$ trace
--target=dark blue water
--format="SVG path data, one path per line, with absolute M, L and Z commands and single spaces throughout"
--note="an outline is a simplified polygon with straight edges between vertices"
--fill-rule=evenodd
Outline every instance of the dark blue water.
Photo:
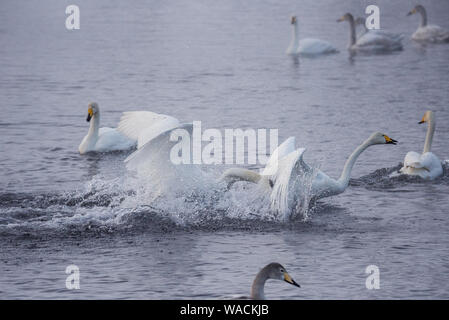
M 50 0 L 35 2 L 9 0 L 0 3 L 0 298 L 171 298 L 178 299 L 215 298 L 235 294 L 248 294 L 253 277 L 266 263 L 280 261 L 300 285 L 301 289 L 279 282 L 268 282 L 265 290 L 267 298 L 310 299 L 449 298 L 449 216 L 449 174 L 431 182 L 405 177 L 390 178 L 408 151 L 422 151 L 426 128 L 417 124 L 427 108 L 435 111 L 437 124 L 432 151 L 442 159 L 449 159 L 449 92 L 449 45 L 419 46 L 409 39 L 419 24 L 418 16 L 404 16 L 416 4 L 411 1 L 379 1 L 382 29 L 405 34 L 404 50 L 395 54 L 350 57 L 346 49 L 349 36 L 349 25 L 335 21 L 346 12 L 362 15 L 369 1 L 217 1 L 133 1 L 77 1 L 81 11 L 81 30 L 68 31 L 65 27 L 65 7 L 73 2 Z M 319 201 L 306 215 L 285 223 L 276 222 L 254 186 L 241 184 L 227 193 L 179 196 L 165 193 L 155 200 L 152 182 L 137 185 L 131 182 L 123 162 L 129 152 L 80 156 L 77 149 L 88 128 L 85 120 L 89 101 L 100 103 L 102 125 L 115 127 L 123 111 L 148 110 L 169 114 L 185 122 L 201 120 L 204 128 L 279 128 L 280 141 L 295 135 L 298 147 L 307 147 L 305 159 L 333 177 L 338 177 L 349 154 L 374 131 L 380 131 L 401 142 L 395 146 L 373 146 L 361 155 L 353 171 L 349 188 L 341 195 Z M 314 59 L 294 59 L 284 54 L 291 37 L 290 15 L 297 14 L 301 37 L 315 37 L 332 42 L 341 53 Z M 448 1 L 421 1 L 427 9 L 430 22 L 448 28 Z M 65 268 L 73 263 L 81 269 L 81 290 L 67 290 Z M 380 290 L 367 290 L 365 268 L 373 263 L 380 268 Z M 217 176 L 225 169 L 212 168 Z

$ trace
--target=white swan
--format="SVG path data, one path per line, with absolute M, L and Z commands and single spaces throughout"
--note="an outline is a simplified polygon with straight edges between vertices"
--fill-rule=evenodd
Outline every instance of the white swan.
M 78 149 L 80 154 L 84 154 L 88 152 L 103 152 L 127 150 L 134 147 L 137 142 L 133 139 L 129 139 L 119 133 L 116 129 L 105 127 L 99 128 L 100 118 L 100 110 L 98 104 L 94 102 L 88 104 L 88 112 L 87 121 L 90 122 L 90 127 L 87 135 L 83 139 Z
M 369 33 L 376 35 L 374 36 L 382 37 L 388 39 L 393 42 L 399 42 L 399 43 L 403 40 L 404 36 L 405 35 L 386 31 L 382 29 L 368 29 L 366 26 L 366 19 L 363 17 L 358 17 L 355 21 L 356 26 L 360 24 L 363 28 L 363 32 L 362 30 L 358 37 L 359 38 L 360 38 L 366 34 Z
M 348 49 L 353 52 L 370 53 L 382 53 L 395 51 L 402 50 L 402 38 L 396 38 L 388 37 L 381 33 L 375 32 L 368 32 L 362 35 L 358 39 L 356 36 L 356 23 L 352 14 L 347 13 L 343 16 L 336 22 L 348 21 L 350 26 L 350 40 L 349 44 Z
M 412 39 L 419 42 L 442 43 L 449 43 L 449 30 L 448 30 L 436 25 L 427 25 L 427 14 L 425 8 L 421 5 L 417 5 L 406 15 L 409 16 L 420 12 L 421 17 L 421 21 L 419 26 L 417 30 L 412 34 Z
M 432 142 L 435 129 L 435 124 L 434 113 L 431 111 L 426 111 L 420 123 L 428 122 L 428 127 L 423 153 L 421 154 L 412 151 L 407 153 L 404 159 L 404 164 L 400 171 L 401 173 L 409 175 L 416 175 L 426 179 L 435 179 L 443 174 L 442 162 L 440 160 L 434 153 L 430 152 Z
M 298 54 L 308 56 L 313 56 L 325 54 L 338 53 L 338 50 L 333 46 L 329 42 L 318 39 L 310 38 L 306 38 L 299 40 L 297 20 L 296 16 L 291 16 L 291 23 L 293 27 L 293 31 L 292 38 L 291 42 L 286 52 L 287 54 L 294 55 Z
M 285 155 L 281 155 L 278 161 L 272 161 L 277 164 L 277 169 L 273 172 L 272 168 L 269 175 L 261 175 L 253 171 L 245 169 L 233 168 L 226 170 L 222 175 L 221 179 L 227 182 L 229 186 L 238 181 L 246 181 L 260 184 L 262 186 L 271 188 L 271 208 L 280 214 L 284 220 L 288 219 L 289 215 L 302 200 L 301 198 L 303 190 L 306 186 L 306 180 L 311 178 L 311 185 L 310 194 L 314 200 L 335 195 L 344 192 L 349 183 L 350 174 L 355 163 L 360 154 L 367 148 L 372 145 L 381 144 L 397 144 L 396 140 L 390 138 L 386 135 L 378 132 L 374 133 L 351 154 L 345 164 L 342 174 L 338 180 L 331 178 L 320 170 L 315 170 L 303 161 L 304 148 L 298 149 Z M 294 146 L 294 138 L 292 136 L 279 146 L 279 150 L 290 151 L 292 143 Z

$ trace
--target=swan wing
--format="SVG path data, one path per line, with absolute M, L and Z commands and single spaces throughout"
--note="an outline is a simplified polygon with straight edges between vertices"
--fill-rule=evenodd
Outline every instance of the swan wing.
M 433 152 L 428 152 L 423 154 L 419 154 L 415 152 L 408 152 L 404 160 L 404 167 L 399 170 L 403 173 L 411 175 L 418 175 L 424 178 L 428 178 L 433 179 L 443 174 L 442 162 Z
M 178 126 L 177 128 L 172 128 L 162 132 L 152 139 L 148 141 L 124 160 L 128 169 L 136 169 L 142 166 L 151 166 L 151 163 L 157 162 L 158 164 L 162 163 L 166 164 L 173 163 L 171 160 L 171 152 L 173 148 L 178 142 L 170 139 L 173 133 L 183 133 L 191 138 L 193 131 L 193 124 L 189 123 Z M 189 158 L 190 162 L 192 153 L 190 151 Z M 189 152 L 191 147 L 190 140 L 189 142 Z M 180 131 L 175 132 L 176 130 Z
M 290 153 L 282 159 L 280 160 L 278 169 L 271 179 L 273 183 L 272 191 L 270 196 L 271 206 L 272 210 L 278 213 L 284 221 L 289 218 L 291 212 L 294 208 L 296 198 L 294 192 L 290 192 L 293 186 L 292 178 L 295 178 L 306 172 L 310 172 L 310 168 L 303 160 L 303 155 L 305 151 L 305 148 L 300 148 L 295 151 Z
M 292 152 L 295 151 L 295 137 L 291 136 L 292 137 L 287 138 L 284 142 L 275 149 L 269 158 L 265 167 L 262 172 L 262 175 L 272 175 L 276 173 L 278 166 L 279 160 L 283 158 Z
M 404 167 L 421 168 L 424 166 L 421 163 L 421 154 L 418 153 L 413 151 L 411 151 L 407 153 L 404 159 Z
M 137 140 L 137 146 L 140 148 L 149 141 L 165 131 L 179 126 L 179 120 L 173 117 L 148 111 L 134 111 L 123 113 L 118 126 L 118 130 L 126 136 L 131 139 Z

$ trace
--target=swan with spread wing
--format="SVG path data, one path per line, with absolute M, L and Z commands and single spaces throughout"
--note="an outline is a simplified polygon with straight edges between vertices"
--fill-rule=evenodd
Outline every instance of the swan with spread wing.
M 286 220 L 299 202 L 302 190 L 305 186 L 305 180 L 311 179 L 311 188 L 310 193 L 313 200 L 340 194 L 348 187 L 351 172 L 356 161 L 362 152 L 372 145 L 383 144 L 396 144 L 397 141 L 380 132 L 375 132 L 366 140 L 354 150 L 345 163 L 342 174 L 337 180 L 330 177 L 322 171 L 313 168 L 304 162 L 303 157 L 305 150 L 304 148 L 294 150 L 295 140 L 293 136 L 289 138 L 277 148 L 273 154 L 269 159 L 265 168 L 261 174 L 250 170 L 239 168 L 232 168 L 225 171 L 220 179 L 227 181 L 228 187 L 238 181 L 246 181 L 256 183 L 271 191 L 270 199 L 272 209 L 280 213 Z

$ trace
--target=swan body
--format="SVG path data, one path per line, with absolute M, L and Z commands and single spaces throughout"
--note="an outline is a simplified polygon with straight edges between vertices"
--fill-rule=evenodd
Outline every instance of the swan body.
M 421 20 L 420 24 L 418 28 L 412 35 L 412 39 L 418 42 L 439 43 L 449 43 L 449 30 L 448 30 L 436 25 L 431 25 L 427 24 L 427 14 L 425 8 L 421 5 L 416 5 L 407 15 L 409 16 L 418 13 L 421 15 Z
M 349 45 L 347 49 L 353 52 L 370 53 L 382 53 L 395 51 L 402 50 L 402 36 L 395 36 L 389 33 L 376 31 L 371 33 L 372 29 L 364 33 L 357 38 L 356 33 L 356 22 L 354 18 L 351 13 L 346 13 L 344 16 L 337 20 L 337 22 L 348 21 L 350 26 L 350 40 Z
M 84 154 L 88 152 L 98 152 L 121 151 L 135 147 L 137 141 L 127 138 L 115 129 L 107 127 L 99 128 L 100 116 L 100 111 L 97 103 L 94 102 L 89 104 L 87 121 L 90 122 L 90 127 L 87 135 L 83 139 L 78 148 L 80 154 Z
M 293 30 L 292 39 L 286 53 L 290 55 L 295 55 L 314 56 L 326 54 L 337 53 L 338 51 L 333 45 L 326 41 L 318 39 L 312 38 L 306 38 L 299 40 L 297 20 L 294 15 L 291 19 L 291 23 L 293 26 Z
M 289 217 L 289 213 L 302 201 L 302 197 L 307 184 L 310 184 L 310 194 L 314 200 L 335 195 L 344 192 L 349 183 L 350 174 L 355 163 L 360 154 L 370 146 L 378 144 L 395 144 L 398 142 L 383 134 L 375 132 L 351 154 L 346 162 L 342 173 L 339 179 L 335 180 L 323 172 L 315 169 L 304 162 L 303 156 L 306 149 L 302 148 L 291 151 L 292 141 L 294 144 L 294 139 L 292 136 L 277 148 L 285 152 L 274 152 L 268 161 L 268 163 L 277 161 L 277 166 L 275 170 L 270 168 L 266 176 L 263 171 L 261 175 L 253 171 L 245 169 L 232 168 L 225 171 L 221 177 L 221 180 L 226 181 L 229 186 L 238 181 L 246 181 L 256 183 L 271 190 L 270 198 L 271 202 L 271 208 L 275 211 L 280 213 L 285 219 Z M 274 154 L 278 159 L 272 159 Z
M 401 43 L 404 37 L 404 35 L 387 31 L 382 29 L 368 29 L 366 26 L 366 19 L 362 17 L 358 17 L 355 21 L 356 26 L 360 24 L 363 28 L 363 29 L 357 38 L 361 39 L 364 35 L 369 34 L 375 37 L 377 37 L 385 39 L 385 41 L 389 41 L 393 44 L 402 45 Z
M 442 175 L 443 173 L 442 162 L 434 153 L 430 152 L 432 142 L 435 128 L 435 124 L 434 113 L 431 111 L 426 111 L 426 112 L 423 118 L 420 123 L 428 122 L 428 129 L 425 143 L 423 153 L 421 154 L 412 151 L 407 153 L 404 159 L 404 164 L 400 171 L 402 173 L 408 175 L 412 175 L 419 176 L 424 179 L 432 180 Z

